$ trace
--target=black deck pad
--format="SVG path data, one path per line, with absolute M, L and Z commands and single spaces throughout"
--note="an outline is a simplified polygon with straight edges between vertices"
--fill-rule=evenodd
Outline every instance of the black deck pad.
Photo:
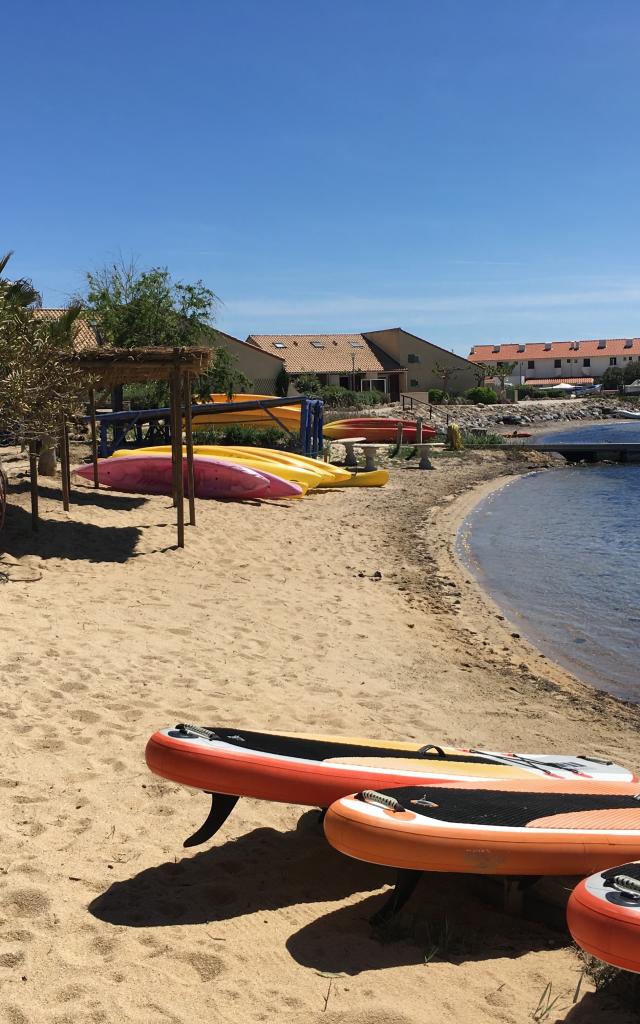
M 580 793 L 533 792 L 495 789 L 453 789 L 445 786 L 417 787 L 413 786 L 379 790 L 383 795 L 394 798 L 404 809 L 444 822 L 507 827 L 526 827 L 530 822 L 543 817 L 584 811 L 632 809 L 640 810 L 640 801 L 632 796 Z
M 618 876 L 623 875 L 636 879 L 640 882 L 640 862 L 630 862 L 606 870 L 601 873 L 603 878 L 607 880 L 611 880 Z
M 339 757 L 371 757 L 412 759 L 422 763 L 437 762 L 455 762 L 483 764 L 494 763 L 491 757 L 478 754 L 446 754 L 444 757 L 434 749 L 423 753 L 402 748 L 376 746 L 374 742 L 367 744 L 318 739 L 306 737 L 296 737 L 230 728 L 207 726 L 217 739 L 238 747 L 250 749 L 270 754 L 319 761 Z

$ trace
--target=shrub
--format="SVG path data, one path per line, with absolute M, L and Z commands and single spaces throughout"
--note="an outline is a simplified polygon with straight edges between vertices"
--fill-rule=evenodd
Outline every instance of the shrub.
M 478 386 L 467 391 L 465 395 L 472 404 L 496 404 L 498 401 L 498 396 L 495 390 L 488 387 Z
M 194 430 L 193 434 L 194 444 L 203 445 L 226 445 L 280 448 L 284 450 L 297 444 L 300 435 L 294 434 L 293 437 L 275 427 L 264 427 L 246 426 L 239 424 L 232 424 L 227 426 L 214 427 L 208 426 L 202 429 Z
M 429 400 L 431 404 L 435 404 L 437 405 L 442 404 L 448 399 L 448 395 L 441 389 L 435 388 L 429 390 Z

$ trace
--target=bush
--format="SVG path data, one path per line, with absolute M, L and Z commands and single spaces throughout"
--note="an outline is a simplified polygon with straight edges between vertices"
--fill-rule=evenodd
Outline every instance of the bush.
M 446 392 L 441 389 L 435 388 L 429 390 L 429 400 L 431 404 L 437 404 L 435 405 L 443 404 L 449 397 Z
M 529 399 L 536 400 L 545 398 L 550 396 L 546 392 L 534 386 L 529 386 L 519 385 L 517 390 L 518 390 L 519 399 Z
M 167 381 L 157 381 L 145 383 L 138 383 L 125 386 L 123 394 L 125 399 L 130 402 L 130 406 L 132 410 L 165 408 L 169 406 L 169 385 Z
M 239 424 L 232 424 L 227 426 L 213 427 L 209 426 L 193 431 L 194 444 L 203 445 L 224 445 L 261 447 L 286 449 L 290 447 L 295 447 L 299 439 L 299 435 L 294 433 L 293 437 L 275 427 L 264 427 L 246 426 Z
M 498 395 L 492 388 L 479 386 L 468 390 L 465 394 L 465 396 L 472 404 L 496 404 L 498 401 Z

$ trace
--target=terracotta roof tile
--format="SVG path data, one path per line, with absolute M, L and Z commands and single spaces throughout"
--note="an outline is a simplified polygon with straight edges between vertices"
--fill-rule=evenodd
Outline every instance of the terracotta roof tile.
M 560 341 L 519 344 L 513 343 L 499 345 L 475 345 L 469 356 L 470 362 L 505 362 L 541 359 L 629 355 L 640 358 L 640 337 L 630 339 L 601 339 L 559 342 Z
M 561 384 L 571 384 L 587 386 L 594 384 L 594 377 L 558 377 L 556 378 L 525 378 L 525 385 L 530 386 L 545 386 Z
M 355 359 L 355 370 L 363 372 L 390 372 L 402 369 L 401 365 L 362 334 L 325 334 L 321 335 L 249 335 L 247 342 L 284 359 L 288 373 L 338 373 L 347 374 L 353 372 Z
M 97 347 L 98 343 L 96 334 L 93 328 L 85 321 L 81 319 L 77 322 L 76 332 L 73 349 L 77 352 L 86 351 Z M 32 310 L 35 317 L 42 319 L 52 320 L 59 319 L 66 310 L 62 308 L 36 308 Z

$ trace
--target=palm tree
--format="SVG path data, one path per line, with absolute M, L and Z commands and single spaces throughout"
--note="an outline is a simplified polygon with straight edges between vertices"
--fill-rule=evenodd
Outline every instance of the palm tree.
M 14 252 L 10 251 L 0 258 L 0 304 L 17 308 L 36 308 L 41 307 L 42 303 L 41 295 L 34 287 L 30 280 L 23 278 L 13 281 L 1 277 Z

